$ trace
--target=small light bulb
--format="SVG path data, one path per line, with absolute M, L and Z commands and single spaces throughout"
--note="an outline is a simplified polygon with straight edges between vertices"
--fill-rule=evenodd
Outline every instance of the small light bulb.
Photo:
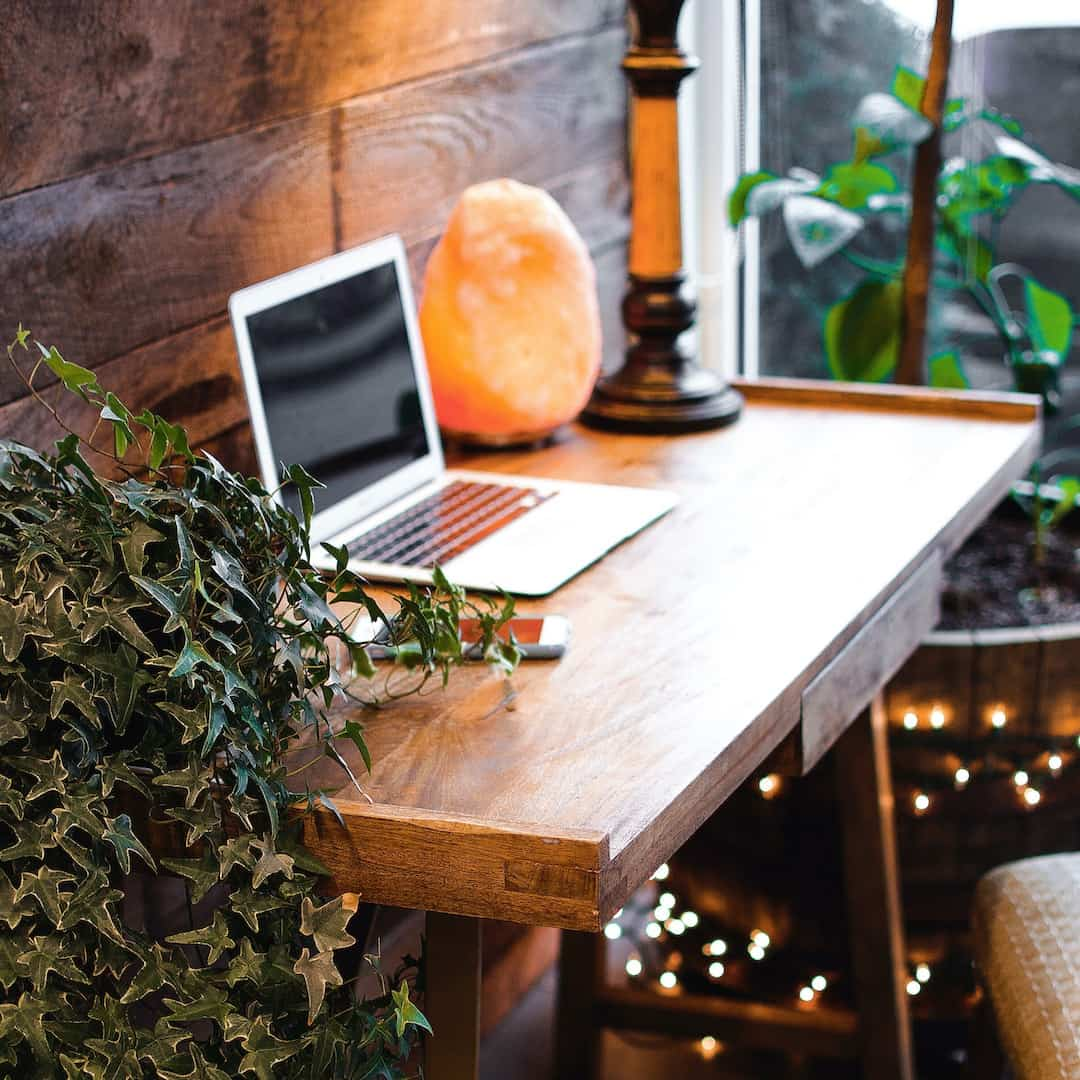
M 828 984 L 826 979 L 823 975 L 817 974 L 811 980 L 810 985 L 813 990 L 818 993 L 822 992 L 826 989 Z
M 930 798 L 925 792 L 917 792 L 913 799 L 913 804 L 917 813 L 924 813 L 930 808 Z
M 662 932 L 661 926 L 655 922 L 649 922 L 645 928 L 645 935 L 651 939 L 656 939 L 660 937 Z
M 906 730 L 915 730 L 918 726 L 918 716 L 914 711 L 908 710 L 903 717 L 903 725 Z
M 718 961 L 713 961 L 708 967 L 708 973 L 711 978 L 718 979 L 724 975 L 725 967 L 723 963 Z
M 625 969 L 628 975 L 635 978 L 641 975 L 643 968 L 642 961 L 637 956 L 632 956 L 626 960 Z
M 659 982 L 662 987 L 666 989 L 673 989 L 677 986 L 678 980 L 676 974 L 671 971 L 664 971 L 659 977 Z
M 687 928 L 692 929 L 698 925 L 700 920 L 698 914 L 692 910 L 688 910 L 682 914 L 681 919 L 683 923 Z
M 1007 720 L 1005 709 L 1000 706 L 993 710 L 991 717 L 991 723 L 994 728 L 999 729 L 1003 728 L 1006 724 Z
M 654 909 L 654 916 L 657 921 L 662 922 L 666 922 L 671 916 L 671 910 L 668 906 L 660 905 Z
M 911 996 L 915 996 L 919 994 L 921 990 L 921 985 L 917 980 L 913 979 L 908 981 L 906 988 L 907 993 Z
M 930 980 L 931 976 L 931 971 L 929 965 L 924 962 L 917 965 L 915 971 L 915 978 L 919 983 L 924 984 Z
M 722 956 L 726 953 L 727 949 L 726 941 L 718 938 L 713 940 L 710 944 L 706 946 L 709 955 L 716 956 Z
M 1055 753 L 1050 755 L 1047 762 L 1049 770 L 1055 774 L 1061 770 L 1064 761 L 1060 755 Z
M 702 1057 L 706 1060 L 710 1060 L 714 1057 L 723 1052 L 724 1046 L 714 1036 L 703 1036 L 699 1043 L 699 1051 Z
M 967 767 L 962 766 L 957 768 L 954 774 L 955 783 L 957 787 L 964 787 L 970 780 L 971 774 Z
M 668 891 L 661 894 L 658 899 L 658 904 L 670 909 L 675 907 L 676 903 L 676 897 L 670 892 Z
M 1015 772 L 1013 778 L 1014 784 L 1018 787 L 1023 787 L 1027 785 L 1029 781 L 1028 773 L 1025 770 L 1021 769 Z
M 799 998 L 804 1002 L 808 1003 L 814 1000 L 815 994 L 814 990 L 809 986 L 802 986 L 799 991 Z
M 618 919 L 622 916 L 624 909 L 620 907 L 614 914 L 613 919 Z
M 765 955 L 765 950 L 760 946 L 756 944 L 750 944 L 747 951 L 751 959 L 757 961 L 764 959 Z
M 666 929 L 672 934 L 676 936 L 681 936 L 685 930 L 685 926 L 681 919 L 677 918 L 672 918 L 666 922 Z
M 609 922 L 604 929 L 604 935 L 609 940 L 618 940 L 622 935 L 622 928 L 617 922 Z
M 1037 805 L 1041 799 L 1041 795 L 1039 791 L 1034 788 L 1028 787 L 1023 791 L 1023 796 L 1027 804 L 1031 806 Z
M 769 947 L 771 943 L 771 938 L 767 933 L 759 929 L 752 930 L 750 936 L 753 942 L 764 949 Z
M 946 719 L 944 711 L 940 706 L 934 706 L 930 714 L 930 724 L 932 728 L 939 730 L 945 726 Z
M 711 1036 L 704 1036 L 700 1041 L 701 1048 L 708 1052 L 714 1050 L 717 1044 L 717 1040 Z
M 774 793 L 777 787 L 778 781 L 776 774 L 769 774 L 760 778 L 758 782 L 758 787 L 761 794 L 766 797 Z
M 652 876 L 654 880 L 661 881 L 665 880 L 669 877 L 670 871 L 669 867 L 667 863 L 662 863 L 656 870 Z

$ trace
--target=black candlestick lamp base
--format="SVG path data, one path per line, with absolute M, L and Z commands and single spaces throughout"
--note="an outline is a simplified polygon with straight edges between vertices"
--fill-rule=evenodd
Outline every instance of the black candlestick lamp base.
M 683 335 L 693 326 L 696 306 L 682 274 L 661 278 L 630 277 L 630 287 L 622 306 L 624 322 L 636 339 L 627 351 L 625 364 L 616 372 L 600 379 L 580 419 L 597 428 L 645 433 L 673 433 L 721 427 L 739 418 L 743 398 L 716 373 L 698 365 L 684 344 Z

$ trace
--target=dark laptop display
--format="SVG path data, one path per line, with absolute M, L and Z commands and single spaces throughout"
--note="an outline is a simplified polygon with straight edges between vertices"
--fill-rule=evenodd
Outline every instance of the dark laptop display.
M 246 320 L 271 443 L 278 462 L 299 463 L 327 487 L 314 492 L 316 510 L 324 510 L 429 453 L 395 265 L 390 262 L 251 315 Z M 282 493 L 291 509 L 297 510 L 290 487 Z

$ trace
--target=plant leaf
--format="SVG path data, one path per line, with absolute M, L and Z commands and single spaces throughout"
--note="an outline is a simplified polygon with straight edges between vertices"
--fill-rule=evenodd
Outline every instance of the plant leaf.
M 895 369 L 898 354 L 901 294 L 902 290 L 899 282 L 866 281 L 859 285 L 853 293 L 830 308 L 824 324 L 824 341 L 827 362 L 831 373 L 837 380 L 880 382 L 888 378 Z

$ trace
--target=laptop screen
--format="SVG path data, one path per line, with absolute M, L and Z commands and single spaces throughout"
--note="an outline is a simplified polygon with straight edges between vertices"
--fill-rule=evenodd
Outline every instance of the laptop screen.
M 390 262 L 247 316 L 246 323 L 275 462 L 298 463 L 327 487 L 314 491 L 315 512 L 323 511 L 429 453 L 395 264 Z M 299 508 L 294 489 L 286 488 L 282 496 L 294 512 Z

